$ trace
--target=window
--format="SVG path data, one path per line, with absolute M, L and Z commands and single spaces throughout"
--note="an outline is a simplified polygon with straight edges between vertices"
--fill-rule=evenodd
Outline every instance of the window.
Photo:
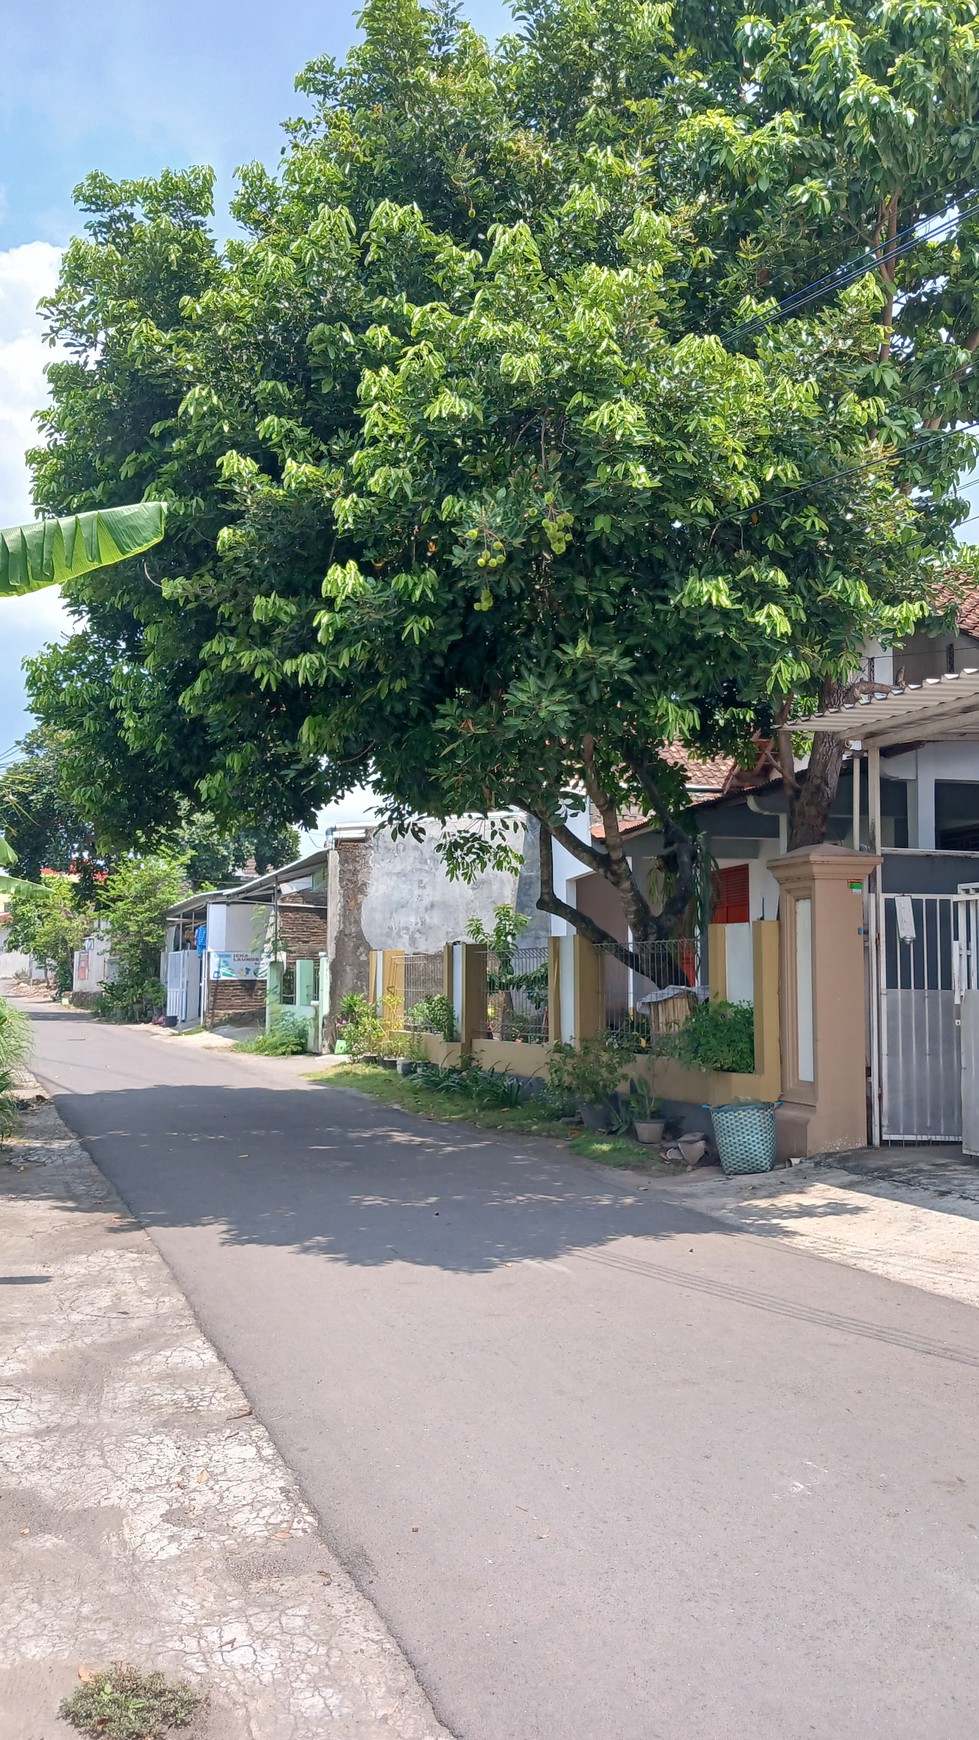
M 750 916 L 749 893 L 749 864 L 743 864 L 726 867 L 719 870 L 716 877 L 716 894 L 713 918 L 714 923 L 748 923 Z

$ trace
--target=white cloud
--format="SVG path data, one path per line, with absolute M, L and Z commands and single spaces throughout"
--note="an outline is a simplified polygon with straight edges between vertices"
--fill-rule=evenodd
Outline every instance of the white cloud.
M 59 249 L 45 242 L 38 241 L 0 252 L 0 525 L 8 525 L 32 517 L 28 474 L 24 462 L 24 451 L 38 439 L 32 416 L 48 395 L 43 371 L 53 352 L 44 344 L 42 323 L 36 311 L 37 301 L 55 287 L 60 259 Z
M 24 460 L 25 451 L 38 440 L 33 415 L 48 395 L 43 369 L 54 353 L 43 342 L 43 327 L 36 311 L 37 300 L 55 287 L 60 259 L 60 249 L 39 241 L 0 252 L 0 527 L 33 519 L 29 475 Z M 25 712 L 21 660 L 61 633 L 69 622 L 56 589 L 45 589 L 35 594 L 0 603 L 0 753 L 4 752 L 31 724 Z

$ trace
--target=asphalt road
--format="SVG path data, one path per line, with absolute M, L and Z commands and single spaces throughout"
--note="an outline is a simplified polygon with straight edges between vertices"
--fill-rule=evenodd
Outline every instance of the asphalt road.
M 98 1027 L 82 1016 L 36 1012 L 37 1070 L 107 1175 L 148 1228 L 198 1315 L 317 1507 L 327 1535 L 400 1640 L 448 1728 L 466 1740 L 974 1740 L 979 1716 L 979 1337 L 972 1309 L 731 1230 L 671 1204 L 669 1195 L 577 1162 L 542 1143 L 507 1143 L 386 1110 L 345 1091 L 285 1082 L 274 1061 L 228 1057 L 144 1032 Z

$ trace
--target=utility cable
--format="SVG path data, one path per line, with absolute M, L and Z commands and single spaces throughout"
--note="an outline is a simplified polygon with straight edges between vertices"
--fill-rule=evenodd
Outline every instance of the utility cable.
M 778 496 L 751 504 L 719 519 L 714 530 L 725 524 L 739 520 L 746 515 L 759 514 L 768 508 L 776 506 L 800 493 L 825 487 L 838 480 L 889 464 L 903 454 L 919 450 L 936 442 L 958 436 L 979 432 L 979 422 L 933 433 L 876 456 L 858 465 L 839 469 L 822 478 L 807 481 L 792 487 Z
M 882 253 L 844 265 L 803 287 L 768 312 L 753 316 L 721 334 L 722 342 L 727 345 L 743 336 L 749 336 L 782 318 L 791 316 L 828 293 L 837 293 L 886 262 L 890 264 L 924 243 L 941 238 L 979 209 L 979 197 L 972 204 L 943 219 L 925 236 L 916 235 L 899 247 L 893 245 L 906 230 L 888 242 Z M 923 224 L 934 224 L 934 219 L 920 218 L 908 230 L 916 230 Z

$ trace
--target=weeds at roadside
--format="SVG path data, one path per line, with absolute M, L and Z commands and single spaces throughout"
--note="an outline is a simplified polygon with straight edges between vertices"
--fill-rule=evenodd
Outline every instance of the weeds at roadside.
M 438 1122 L 466 1121 L 479 1128 L 568 1141 L 573 1153 L 609 1166 L 630 1167 L 650 1173 L 673 1175 L 677 1169 L 661 1162 L 656 1154 L 623 1137 L 584 1131 L 569 1119 L 557 1117 L 546 1101 L 537 1095 L 507 1105 L 482 1103 L 471 1094 L 452 1087 L 448 1070 L 439 1088 L 429 1085 L 427 1076 L 400 1076 L 380 1067 L 358 1064 L 341 1065 L 324 1074 L 310 1072 L 310 1078 L 327 1087 L 350 1087 L 384 1103 Z
M 189 1725 L 202 1706 L 204 1698 L 187 1684 L 168 1682 L 161 1673 L 143 1675 L 137 1669 L 117 1662 L 107 1669 L 92 1673 L 70 1698 L 64 1699 L 59 1707 L 59 1716 L 82 1733 L 98 1740 L 166 1740 L 166 1736 Z
M 281 1014 L 275 1020 L 269 1031 L 254 1038 L 236 1042 L 232 1048 L 237 1052 L 276 1057 L 298 1055 L 307 1051 L 308 1039 L 308 1025 L 306 1021 L 288 1014 Z

